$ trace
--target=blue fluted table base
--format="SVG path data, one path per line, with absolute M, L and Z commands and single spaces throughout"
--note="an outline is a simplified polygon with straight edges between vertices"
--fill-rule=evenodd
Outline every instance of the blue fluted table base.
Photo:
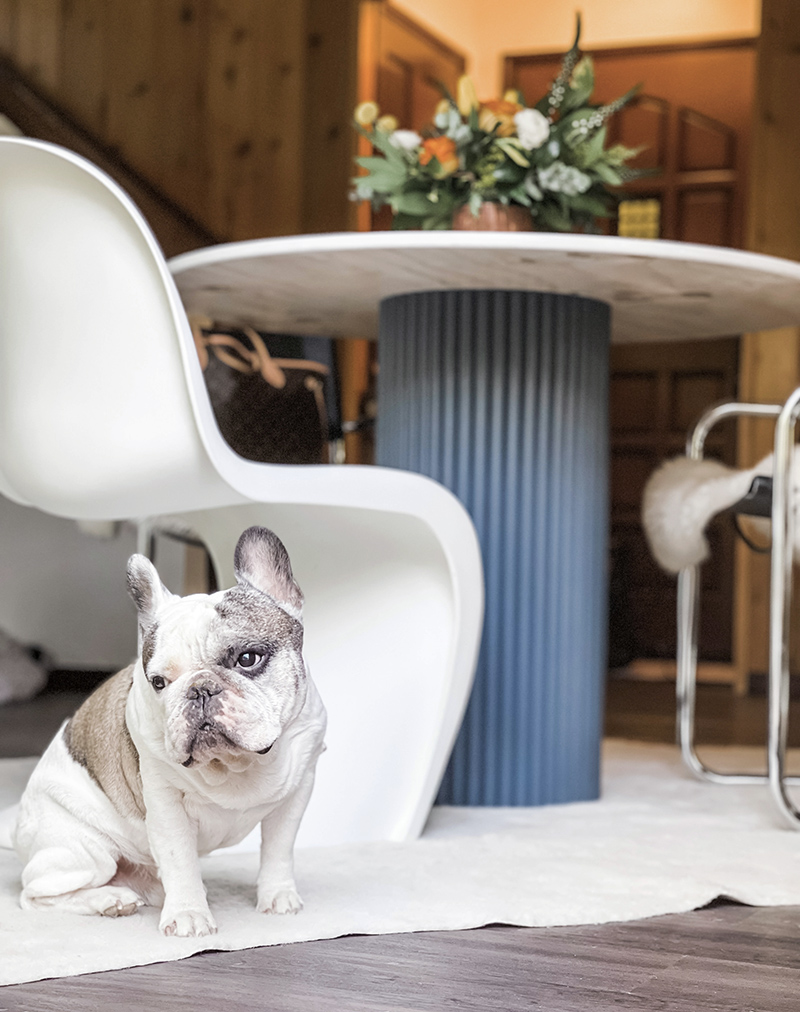
M 609 307 L 604 303 L 576 296 L 500 290 L 470 291 L 458 290 L 394 296 L 381 303 L 379 347 L 380 364 L 377 463 L 427 474 L 451 489 L 470 511 L 481 543 L 486 577 L 486 613 L 483 639 L 474 689 L 440 792 L 439 803 L 471 805 L 532 805 L 597 798 L 599 790 L 599 762 L 606 659 L 607 600 Z

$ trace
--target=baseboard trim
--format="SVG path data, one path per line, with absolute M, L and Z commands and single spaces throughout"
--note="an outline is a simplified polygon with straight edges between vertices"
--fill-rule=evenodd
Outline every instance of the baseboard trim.
M 48 694 L 55 693 L 78 692 L 88 693 L 92 691 L 108 677 L 113 672 L 108 670 L 55 669 L 48 672 L 48 680 L 43 692 Z
M 615 676 L 647 681 L 676 681 L 677 664 L 674 660 L 663 659 L 637 658 L 623 668 L 615 669 Z M 699 662 L 697 669 L 697 681 L 705 683 L 739 684 L 739 671 L 732 663 L 715 662 Z

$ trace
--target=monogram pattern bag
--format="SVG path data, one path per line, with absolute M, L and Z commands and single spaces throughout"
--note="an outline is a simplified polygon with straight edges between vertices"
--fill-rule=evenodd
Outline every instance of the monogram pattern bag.
M 233 330 L 215 330 L 193 321 L 192 328 L 196 346 L 215 417 L 222 435 L 236 453 L 248 460 L 282 464 L 312 464 L 327 463 L 329 459 L 329 425 L 323 388 L 330 371 L 325 364 L 304 359 L 272 357 L 261 334 L 249 327 Z

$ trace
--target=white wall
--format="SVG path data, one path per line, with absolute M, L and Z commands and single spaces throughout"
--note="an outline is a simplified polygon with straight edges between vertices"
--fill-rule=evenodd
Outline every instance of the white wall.
M 491 4 L 484 0 L 391 0 L 396 6 L 465 53 L 480 99 L 498 97 L 502 86 L 502 60 L 504 55 L 540 52 L 565 52 L 573 41 L 576 10 L 582 13 L 582 45 L 587 48 L 758 35 L 760 28 L 760 0 L 575 0 L 575 4 L 555 3 L 550 0 L 504 0 Z
M 22 644 L 43 647 L 55 667 L 116 670 L 131 662 L 136 652 L 136 611 L 127 594 L 125 573 L 128 558 L 136 549 L 135 528 L 124 524 L 114 539 L 102 540 L 83 534 L 75 523 L 21 506 L 0 496 L 0 628 Z M 165 583 L 173 592 L 182 593 L 182 549 L 159 542 L 158 568 Z
M 41 646 L 59 667 L 114 669 L 130 662 L 136 651 L 136 613 L 126 591 L 125 574 L 126 560 L 135 549 L 135 531 L 124 527 L 116 538 L 105 541 L 83 535 L 74 522 L 47 515 L 0 497 L 0 628 L 24 644 Z

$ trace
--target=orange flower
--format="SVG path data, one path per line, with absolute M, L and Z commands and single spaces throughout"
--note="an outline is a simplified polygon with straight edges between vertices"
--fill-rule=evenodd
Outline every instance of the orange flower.
M 424 139 L 419 158 L 421 165 L 427 165 L 434 157 L 439 161 L 440 169 L 436 174 L 439 179 L 450 175 L 458 169 L 459 164 L 455 142 L 451 138 L 444 136 Z
M 515 102 L 504 100 L 488 101 L 481 103 L 479 114 L 479 125 L 482 130 L 490 131 L 497 125 L 497 134 L 504 137 L 511 136 L 515 133 L 514 115 L 521 110 L 522 106 Z

